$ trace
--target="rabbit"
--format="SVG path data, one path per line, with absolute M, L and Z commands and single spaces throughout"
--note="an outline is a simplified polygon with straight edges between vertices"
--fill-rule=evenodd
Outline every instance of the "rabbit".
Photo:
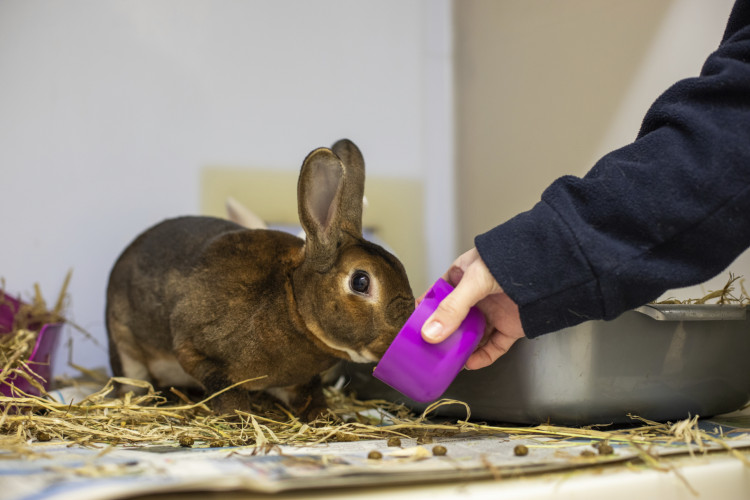
M 256 391 L 265 391 L 281 400 L 301 417 L 311 421 L 327 411 L 319 375 L 342 359 L 357 362 L 377 362 L 413 311 L 415 301 L 404 267 L 395 256 L 362 237 L 362 206 L 365 176 L 363 155 L 354 143 L 344 138 L 330 148 L 316 148 L 304 159 L 298 181 L 298 211 L 306 240 L 284 232 L 266 229 L 249 229 L 221 218 L 190 216 L 169 219 L 145 231 L 124 250 L 112 268 L 107 289 L 106 317 L 111 367 L 114 375 L 146 380 L 157 386 L 202 390 L 208 396 L 239 382 L 243 383 L 216 396 L 210 402 L 215 413 L 223 414 L 249 410 Z

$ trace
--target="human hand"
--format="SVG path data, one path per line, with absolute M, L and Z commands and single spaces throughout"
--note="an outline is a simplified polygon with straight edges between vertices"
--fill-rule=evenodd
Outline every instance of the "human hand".
M 470 308 L 475 305 L 484 313 L 487 323 L 483 341 L 466 363 L 467 369 L 478 369 L 489 365 L 506 352 L 516 340 L 525 336 L 522 326 L 517 305 L 500 287 L 481 258 L 475 247 L 459 256 L 443 277 L 448 282 L 456 288 L 440 303 L 437 309 L 426 321 L 422 329 L 422 336 L 425 341 L 432 343 L 438 343 L 444 340 L 455 331 L 468 314 Z

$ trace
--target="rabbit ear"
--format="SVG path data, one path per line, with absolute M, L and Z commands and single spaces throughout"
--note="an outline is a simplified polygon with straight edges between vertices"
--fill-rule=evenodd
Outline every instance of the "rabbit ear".
M 362 221 L 364 201 L 365 171 L 364 159 L 358 147 L 351 141 L 347 139 L 341 139 L 332 146 L 333 153 L 341 160 L 345 172 L 343 185 L 342 202 L 345 206 L 346 217 L 341 227 L 361 238 L 362 236 Z
M 267 225 L 264 221 L 248 208 L 232 197 L 228 197 L 225 201 L 225 206 L 229 220 L 249 229 L 268 229 Z
M 326 148 L 319 148 L 310 153 L 303 163 L 298 184 L 298 198 L 300 222 L 307 235 L 306 254 L 316 268 L 328 268 L 336 258 L 336 249 L 349 237 L 362 238 L 362 201 L 364 189 L 364 162 L 358 148 L 348 140 L 343 140 L 336 143 L 333 151 Z

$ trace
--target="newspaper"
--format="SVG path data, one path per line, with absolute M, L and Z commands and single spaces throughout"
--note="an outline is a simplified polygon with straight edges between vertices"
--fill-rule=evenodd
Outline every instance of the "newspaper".
M 168 492 L 240 490 L 269 493 L 291 490 L 413 483 L 513 476 L 550 471 L 560 471 L 631 460 L 648 453 L 651 457 L 750 447 L 750 436 L 744 430 L 703 420 L 699 425 L 705 431 L 721 436 L 721 440 L 687 444 L 663 442 L 649 445 L 648 450 L 629 443 L 612 443 L 614 454 L 582 456 L 582 452 L 596 452 L 587 439 L 563 440 L 548 438 L 512 439 L 508 436 L 471 434 L 435 439 L 431 444 L 419 444 L 413 439 L 402 439 L 400 447 L 388 447 L 384 440 L 331 443 L 311 446 L 291 446 L 218 448 L 166 446 L 135 446 L 89 447 L 71 446 L 64 443 L 30 443 L 23 454 L 10 450 L 0 450 L 0 499 L 49 500 L 76 498 L 80 500 L 102 500 Z M 518 445 L 525 445 L 529 453 L 520 457 L 514 452 Z M 447 453 L 438 457 L 432 452 L 435 445 L 442 445 Z M 367 458 L 373 449 L 381 452 L 381 459 Z

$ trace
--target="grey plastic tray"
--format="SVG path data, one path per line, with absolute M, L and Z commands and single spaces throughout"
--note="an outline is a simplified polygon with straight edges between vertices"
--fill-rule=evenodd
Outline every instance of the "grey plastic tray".
M 592 321 L 532 340 L 520 339 L 508 353 L 489 367 L 475 371 L 463 370 L 442 397 L 464 401 L 470 405 L 473 420 L 481 420 L 529 424 L 548 422 L 560 425 L 582 425 L 631 422 L 628 413 L 658 421 L 673 421 L 696 415 L 706 417 L 735 410 L 750 400 L 750 325 L 744 305 L 648 305 L 625 313 L 613 321 Z M 418 411 L 428 406 L 410 400 L 371 376 L 373 365 L 350 365 L 344 368 L 351 379 L 350 386 L 362 398 L 382 398 L 404 403 Z M 440 409 L 440 414 L 459 418 L 466 416 L 463 406 L 453 405 Z

